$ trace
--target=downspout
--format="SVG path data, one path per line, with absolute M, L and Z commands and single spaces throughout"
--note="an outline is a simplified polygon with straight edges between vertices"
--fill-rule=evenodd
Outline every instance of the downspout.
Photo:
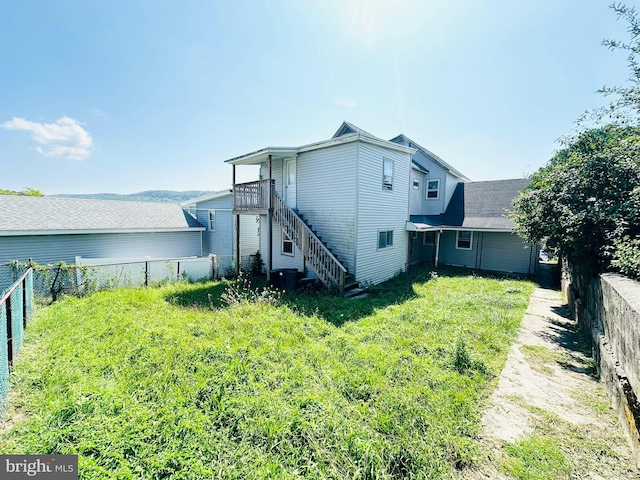
M 436 268 L 438 267 L 439 258 L 440 238 L 442 231 L 443 230 L 440 230 L 436 232 L 436 242 L 435 259 L 434 263 Z

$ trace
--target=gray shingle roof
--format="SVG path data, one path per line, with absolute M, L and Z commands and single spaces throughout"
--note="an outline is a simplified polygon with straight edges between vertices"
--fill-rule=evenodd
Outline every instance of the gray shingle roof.
M 203 227 L 200 223 L 184 211 L 179 204 L 67 198 L 14 196 L 0 195 L 0 236 L 18 232 L 33 232 L 72 233 L 80 231 L 96 231 L 149 230 L 167 231 Z
M 511 230 L 515 227 L 511 219 L 505 217 L 506 213 L 513 208 L 513 201 L 529 184 L 529 179 L 510 179 L 505 180 L 459 183 L 452 196 L 446 211 L 441 215 L 419 216 L 410 216 L 411 223 L 423 224 L 433 227 L 445 227 L 472 229 Z

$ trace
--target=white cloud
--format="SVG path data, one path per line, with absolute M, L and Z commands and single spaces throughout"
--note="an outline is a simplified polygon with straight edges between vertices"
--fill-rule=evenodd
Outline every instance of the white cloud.
M 340 106 L 345 107 L 350 107 L 352 108 L 357 106 L 357 105 L 356 101 L 352 98 L 348 97 L 343 97 L 335 100 L 334 103 Z
M 98 108 L 94 106 L 92 112 L 96 115 L 102 117 L 108 116 L 107 115 L 107 114 Z
M 29 131 L 33 140 L 42 145 L 35 148 L 37 152 L 48 157 L 63 158 L 74 160 L 84 160 L 90 155 L 93 143 L 91 135 L 75 120 L 69 117 L 63 116 L 54 123 L 48 124 L 29 121 L 23 118 L 15 118 L 0 125 L 0 127 L 9 130 L 20 130 Z

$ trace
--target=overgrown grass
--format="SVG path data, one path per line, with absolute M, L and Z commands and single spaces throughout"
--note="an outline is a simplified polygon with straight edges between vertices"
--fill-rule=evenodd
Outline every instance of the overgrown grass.
M 505 442 L 503 446 L 505 454 L 502 467 L 506 473 L 517 479 L 524 480 L 566 480 L 577 478 L 637 478 L 637 475 L 629 470 L 629 465 L 615 448 L 626 445 L 626 440 L 620 430 L 616 416 L 611 414 L 611 406 L 605 393 L 602 391 L 587 395 L 582 392 L 575 392 L 575 400 L 589 409 L 594 421 L 588 424 L 574 424 L 545 409 L 528 404 L 524 399 L 513 398 L 533 415 L 535 428 L 533 434 L 513 443 Z M 614 435 L 605 435 L 605 425 L 616 425 L 608 430 L 618 432 Z
M 373 290 L 369 298 L 356 300 L 337 298 L 321 293 L 246 296 L 233 294 L 223 303 L 225 284 L 176 285 L 159 288 L 104 292 L 82 299 L 68 298 L 40 311 L 30 328 L 13 377 L 8 426 L 0 437 L 0 450 L 4 453 L 79 454 L 81 478 L 101 479 L 152 478 L 362 478 L 447 478 L 477 455 L 474 439 L 478 431 L 482 404 L 500 371 L 510 343 L 521 320 L 533 287 L 528 281 L 480 277 L 456 270 L 441 270 L 437 276 L 426 271 L 413 276 L 403 275 Z

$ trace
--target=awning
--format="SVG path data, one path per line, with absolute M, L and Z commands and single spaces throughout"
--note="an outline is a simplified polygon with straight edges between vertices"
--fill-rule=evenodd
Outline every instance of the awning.
M 438 231 L 443 228 L 440 226 L 435 226 L 424 223 L 406 221 L 406 231 L 415 232 L 419 232 Z

